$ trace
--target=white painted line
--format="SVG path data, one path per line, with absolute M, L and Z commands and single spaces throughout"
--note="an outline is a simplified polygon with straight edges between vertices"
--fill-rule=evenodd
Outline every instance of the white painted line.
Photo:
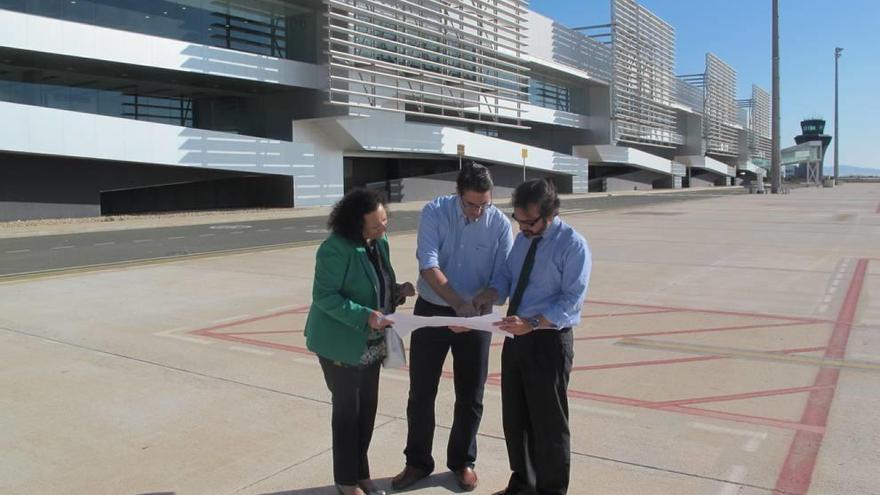
M 579 410 L 594 415 L 616 417 L 620 418 L 633 419 L 635 418 L 635 413 L 603 408 L 581 404 L 573 403 L 575 404 L 570 403 L 568 408 Z
M 63 246 L 57 246 L 50 249 L 54 250 L 69 249 L 76 247 L 74 246 L 70 245 L 67 245 Z
M 131 242 L 136 243 L 142 243 L 151 242 L 154 240 L 150 239 L 138 239 Z
M 287 227 L 282 227 L 282 230 L 291 230 L 297 228 L 293 226 L 285 226 Z
M 239 346 L 229 346 L 228 349 L 238 351 L 250 353 L 259 355 L 270 356 L 274 354 L 274 352 L 243 347 Z
M 289 304 L 291 305 L 285 305 L 277 307 L 267 309 L 266 312 L 272 312 L 283 311 L 291 309 L 293 309 L 301 307 L 301 305 L 293 304 Z
M 697 422 L 692 422 L 688 424 L 694 428 L 718 433 L 722 433 L 739 436 L 744 436 L 765 439 L 768 433 L 759 431 L 734 428 L 725 427 L 709 424 Z
M 178 340 L 187 342 L 200 344 L 207 345 L 213 344 L 214 342 L 208 340 L 204 340 L 196 338 L 179 335 L 170 334 L 168 335 L 163 335 L 163 337 L 172 338 Z
M 17 250 L 14 250 L 6 251 L 5 254 L 13 254 L 30 252 L 32 250 L 28 249 L 21 249 Z
M 829 309 L 829 305 L 827 304 L 823 304 L 819 307 L 818 312 L 821 313 L 825 313 Z
M 733 465 L 731 468 L 729 473 L 725 479 L 730 483 L 725 483 L 718 492 L 718 495 L 736 495 L 740 493 L 741 483 L 743 482 L 748 471 L 743 465 Z
M 183 239 L 186 237 L 184 236 L 174 236 L 166 238 L 169 240 L 174 240 Z
M 189 327 L 181 327 L 163 331 L 156 332 L 152 335 L 163 337 L 172 338 L 177 340 L 205 345 L 213 344 L 214 342 L 209 340 L 181 335 L 177 335 L 178 332 L 183 332 L 189 330 Z
M 200 234 L 200 237 L 208 237 L 215 236 L 217 235 L 212 233 L 208 233 L 206 234 Z
M 843 273 L 839 273 L 835 276 L 835 280 L 839 281 L 839 280 L 843 278 Z
M 213 321 L 212 323 L 217 324 L 229 322 L 237 320 L 242 320 L 246 318 L 252 316 L 249 314 L 242 314 L 244 315 L 239 315 Z
M 823 302 L 825 303 L 829 303 L 832 301 L 833 297 L 832 295 L 827 295 L 823 298 Z
M 271 230 L 269 229 L 258 229 L 255 231 L 260 232 L 268 232 Z
M 743 450 L 747 452 L 756 452 L 765 438 L 756 437 L 752 437 L 747 441 L 743 447 Z M 766 437 L 766 434 L 763 436 Z
M 241 231 L 234 231 L 229 233 L 231 234 L 229 235 L 235 235 L 242 234 L 245 232 Z
M 109 242 L 107 242 L 95 243 L 94 246 L 104 246 L 113 245 L 116 243 L 112 241 Z

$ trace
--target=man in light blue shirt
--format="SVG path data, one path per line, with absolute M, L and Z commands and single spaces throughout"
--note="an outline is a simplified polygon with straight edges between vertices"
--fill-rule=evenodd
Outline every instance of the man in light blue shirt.
M 420 273 L 418 284 L 419 297 L 416 302 L 414 314 L 424 316 L 474 316 L 489 312 L 498 295 L 488 287 L 499 284 L 513 237 L 510 222 L 503 213 L 491 204 L 493 183 L 487 168 L 475 163 L 464 168 L 457 177 L 457 194 L 438 197 L 423 208 L 419 225 L 417 255 Z M 451 349 L 453 355 L 455 399 L 454 417 L 447 448 L 447 467 L 454 472 L 462 489 L 472 491 L 478 482 L 474 467 L 477 452 L 476 437 L 483 410 L 482 397 L 488 370 L 488 359 L 491 333 L 458 328 L 428 327 L 413 331 L 410 348 L 410 390 L 407 410 L 408 428 L 405 469 L 391 481 L 395 490 L 403 490 L 430 474 L 435 469 L 432 448 L 435 424 L 434 405 L 444 361 Z
M 570 468 L 570 433 L 568 419 L 567 389 L 573 358 L 573 340 L 571 329 L 581 320 L 581 308 L 587 291 L 591 267 L 591 254 L 586 240 L 558 217 L 559 201 L 554 186 L 547 180 L 540 179 L 522 183 L 513 193 L 514 218 L 521 232 L 516 238 L 503 272 L 492 286 L 500 298 L 510 297 L 507 317 L 497 326 L 514 334 L 514 338 L 505 340 L 502 352 L 502 384 L 503 426 L 512 473 L 506 489 L 495 495 L 563 495 L 567 493 Z

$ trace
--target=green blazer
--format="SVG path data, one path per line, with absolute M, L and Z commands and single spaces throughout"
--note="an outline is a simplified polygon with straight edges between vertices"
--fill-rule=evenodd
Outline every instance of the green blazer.
M 365 349 L 369 331 L 368 318 L 371 312 L 379 307 L 379 282 L 376 272 L 367 255 L 365 246 L 357 245 L 345 238 L 332 233 L 321 245 L 317 252 L 311 304 L 305 328 L 306 343 L 309 350 L 327 359 L 353 365 L 358 364 Z M 392 282 L 391 291 L 396 280 L 390 261 L 388 240 L 386 236 L 377 240 L 377 247 Z

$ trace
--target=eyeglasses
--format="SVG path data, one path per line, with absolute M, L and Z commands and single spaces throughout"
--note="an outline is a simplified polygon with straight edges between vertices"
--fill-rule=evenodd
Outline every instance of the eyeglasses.
M 479 204 L 470 203 L 470 202 L 462 200 L 463 207 L 468 210 L 473 211 L 484 211 L 491 207 L 492 203 L 490 202 Z
M 511 216 L 512 219 L 521 225 L 524 225 L 528 227 L 532 227 L 536 224 L 543 219 L 543 217 L 539 217 L 533 220 L 521 220 L 516 217 L 515 213 L 512 213 Z

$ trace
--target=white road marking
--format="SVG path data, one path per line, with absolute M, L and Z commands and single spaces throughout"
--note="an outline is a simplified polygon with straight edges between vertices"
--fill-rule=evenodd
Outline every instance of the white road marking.
M 251 316 L 250 314 L 242 314 L 244 315 L 239 315 L 213 321 L 212 323 L 217 324 L 219 324 L 233 321 L 237 320 L 241 320 Z
M 725 479 L 730 483 L 725 483 L 718 492 L 718 495 L 735 495 L 740 493 L 741 483 L 743 482 L 748 471 L 743 465 L 733 465 L 731 468 L 729 473 Z
M 269 229 L 258 229 L 255 231 L 260 232 L 268 232 L 271 230 Z
M 819 307 L 818 312 L 821 313 L 825 313 L 829 309 L 829 305 L 827 304 L 823 304 Z
M 229 233 L 231 234 L 229 235 L 233 235 L 242 234 L 245 232 L 241 231 L 234 231 Z
M 109 242 L 107 242 L 95 243 L 94 246 L 104 246 L 113 245 L 116 243 L 112 241 Z
M 767 435 L 765 433 L 764 438 L 758 437 L 753 437 L 748 440 L 742 447 L 744 451 L 749 452 L 756 452 Z
M 823 303 L 829 303 L 832 301 L 833 297 L 831 294 L 827 295 L 823 298 Z
M 76 247 L 71 245 L 66 245 L 64 246 L 57 246 L 50 249 L 56 250 L 67 249 L 69 249 Z
M 688 425 L 696 429 L 739 436 L 742 436 L 765 439 L 768 433 L 759 431 L 734 428 L 725 427 L 709 424 L 697 422 L 692 422 Z
M 291 226 L 285 226 L 287 227 L 282 227 L 282 230 L 289 230 L 294 229 L 297 227 Z
M 186 237 L 184 236 L 174 236 L 166 238 L 169 240 L 174 240 L 183 239 Z
M 188 327 L 181 327 L 163 331 L 156 332 L 152 335 L 171 338 L 187 342 L 200 344 L 207 345 L 213 344 L 214 342 L 207 340 L 181 335 L 177 335 L 178 332 L 182 332 L 188 330 Z
M 17 250 L 14 250 L 6 251 L 5 254 L 13 254 L 30 252 L 32 250 L 28 249 L 21 249 Z
M 250 353 L 259 355 L 270 356 L 274 354 L 274 352 L 262 350 L 239 346 L 229 346 L 228 349 L 238 351 Z
M 574 404 L 570 403 L 569 405 L 570 409 L 575 409 L 595 415 L 615 417 L 630 419 L 635 419 L 635 413 L 603 408 L 581 404 Z
M 151 242 L 154 240 L 150 239 L 138 239 L 131 242 L 136 243 L 142 243 Z
M 212 233 L 208 233 L 206 234 L 200 234 L 200 237 L 208 237 L 215 236 L 217 235 Z

